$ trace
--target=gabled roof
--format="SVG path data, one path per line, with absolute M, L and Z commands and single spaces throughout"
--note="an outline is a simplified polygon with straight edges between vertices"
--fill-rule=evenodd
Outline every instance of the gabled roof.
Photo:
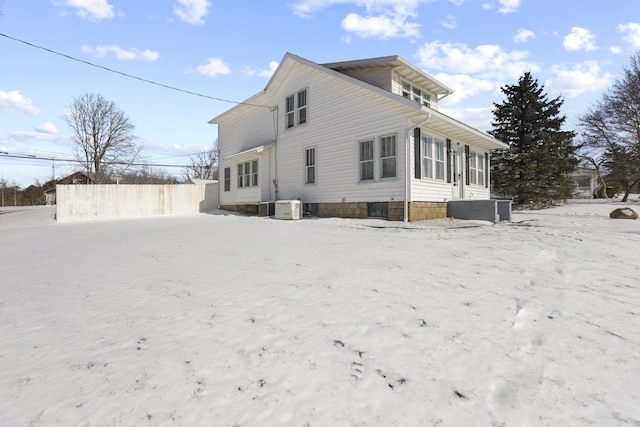
M 394 56 L 389 56 L 373 58 L 321 64 L 323 66 L 340 72 L 350 70 L 378 68 L 392 68 L 400 76 L 420 86 L 437 95 L 442 95 L 446 96 L 452 94 L 453 90 L 400 57 L 396 55 Z
M 469 143 L 486 150 L 507 148 L 508 145 L 487 134 L 454 119 L 440 112 L 421 105 L 413 101 L 383 89 L 337 71 L 330 67 L 363 67 L 368 63 L 373 65 L 384 66 L 391 64 L 403 67 L 406 73 L 410 71 L 421 74 L 426 89 L 426 80 L 431 78 L 431 84 L 439 85 L 441 95 L 445 89 L 451 91 L 445 86 L 397 56 L 393 56 L 343 62 L 321 65 L 290 53 L 286 53 L 263 91 L 259 93 L 208 121 L 209 124 L 216 124 L 225 116 L 242 109 L 259 107 L 270 108 L 276 107 L 267 105 L 264 100 L 268 100 L 265 96 L 272 87 L 277 87 L 285 81 L 290 71 L 296 63 L 304 65 L 313 69 L 332 76 L 401 104 L 408 108 L 408 114 L 416 125 L 428 118 L 424 126 L 449 136 L 455 139 Z M 419 83 L 412 77 L 414 82 Z

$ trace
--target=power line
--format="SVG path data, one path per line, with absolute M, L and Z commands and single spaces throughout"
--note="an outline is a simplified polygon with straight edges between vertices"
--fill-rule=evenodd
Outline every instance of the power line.
M 268 108 L 272 112 L 274 107 L 263 105 L 249 103 L 230 100 L 206 95 L 157 82 L 139 77 L 116 70 L 87 61 L 41 46 L 13 37 L 0 32 L 0 36 L 29 46 L 38 49 L 75 61 L 111 72 L 117 74 L 154 85 L 173 90 L 191 95 L 205 98 L 217 101 L 231 103 L 239 105 L 244 105 L 264 108 Z

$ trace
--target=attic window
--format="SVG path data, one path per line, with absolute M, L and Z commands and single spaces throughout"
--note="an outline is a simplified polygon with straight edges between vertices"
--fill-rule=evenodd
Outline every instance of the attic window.
M 414 101 L 423 106 L 430 107 L 431 103 L 431 98 L 430 93 L 418 87 L 413 85 L 406 81 L 402 81 L 402 96 L 407 99 L 410 99 Z
M 295 94 L 290 95 L 285 98 L 285 112 L 286 128 L 291 128 L 295 126 L 303 124 L 307 122 L 307 90 L 303 89 Z

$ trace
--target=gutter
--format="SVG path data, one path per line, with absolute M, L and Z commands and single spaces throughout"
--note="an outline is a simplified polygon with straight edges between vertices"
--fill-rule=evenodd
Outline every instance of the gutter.
M 409 219 L 409 199 L 411 195 L 411 166 L 410 168 L 411 160 L 411 152 L 410 147 L 411 133 L 417 128 L 421 126 L 429 120 L 430 120 L 432 115 L 431 112 L 427 112 L 426 118 L 414 126 L 409 128 L 407 131 L 406 145 L 405 150 L 405 190 L 404 211 L 403 222 L 407 223 Z M 420 143 L 420 141 L 414 141 L 414 143 Z

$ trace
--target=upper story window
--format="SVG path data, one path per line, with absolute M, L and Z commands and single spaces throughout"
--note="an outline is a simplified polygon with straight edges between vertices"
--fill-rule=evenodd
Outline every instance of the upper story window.
M 403 80 L 402 83 L 402 96 L 407 99 L 411 99 L 419 104 L 427 107 L 431 107 L 431 97 L 430 93 L 418 87 L 413 85 L 408 82 Z
M 304 89 L 294 94 L 287 96 L 285 100 L 285 106 L 286 128 L 291 128 L 295 126 L 303 124 L 307 122 L 307 90 Z

